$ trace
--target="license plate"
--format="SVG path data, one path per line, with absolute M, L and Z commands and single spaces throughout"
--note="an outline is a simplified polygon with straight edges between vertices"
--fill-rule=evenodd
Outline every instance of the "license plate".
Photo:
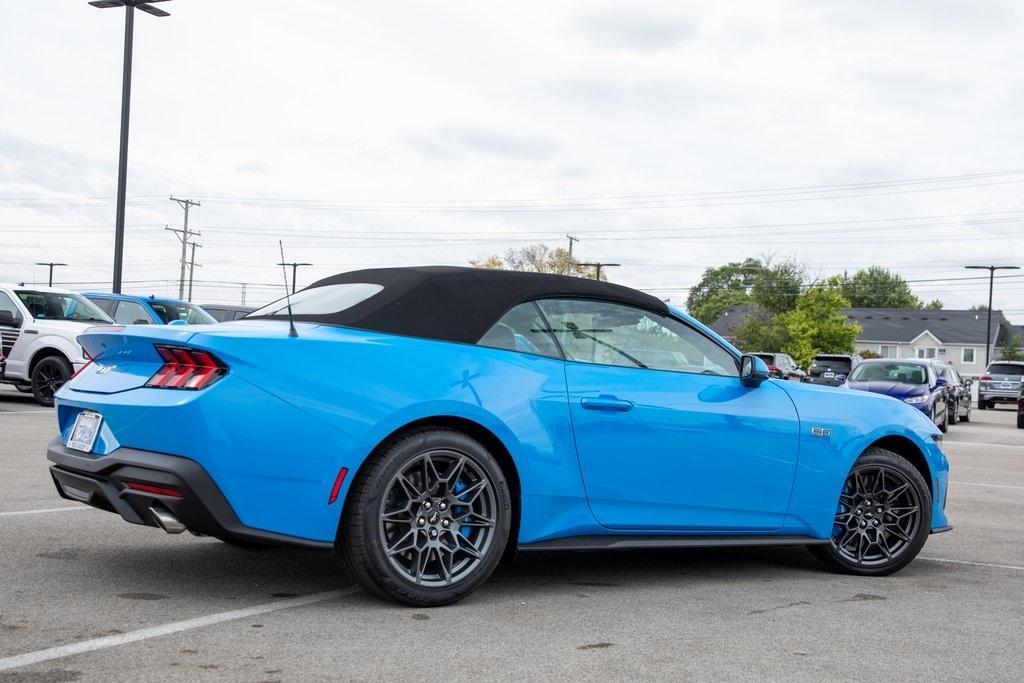
M 68 448 L 91 453 L 102 422 L 102 416 L 96 412 L 82 411 L 77 417 L 67 444 Z
M 1001 382 L 999 386 L 1000 389 L 1011 389 L 1013 388 L 1013 384 L 1008 382 Z
M 825 372 L 821 375 L 826 379 L 832 379 L 836 376 L 834 372 Z

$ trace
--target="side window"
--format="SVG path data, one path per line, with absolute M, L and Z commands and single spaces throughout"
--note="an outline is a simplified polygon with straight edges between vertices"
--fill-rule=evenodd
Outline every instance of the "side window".
M 584 300 L 548 300 L 538 302 L 568 359 L 581 362 L 723 376 L 739 376 L 735 358 L 716 343 L 683 323 L 672 318 L 624 305 Z
M 122 300 L 117 303 L 116 313 L 113 317 L 116 323 L 123 324 L 151 324 L 151 318 L 142 305 L 134 301 Z
M 18 321 L 22 318 L 22 314 L 13 301 L 7 294 L 0 292 L 0 311 L 9 312 L 14 320 Z
M 96 298 L 89 298 L 90 301 L 108 315 L 112 315 L 117 300 Z
M 535 303 L 531 302 L 518 305 L 511 309 L 489 329 L 477 343 L 481 346 L 504 349 L 552 357 L 561 359 L 561 354 Z

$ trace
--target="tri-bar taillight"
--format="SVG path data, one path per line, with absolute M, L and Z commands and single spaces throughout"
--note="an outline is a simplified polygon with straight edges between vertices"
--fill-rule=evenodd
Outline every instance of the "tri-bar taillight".
M 156 350 L 165 362 L 158 372 L 147 382 L 146 386 L 152 388 L 191 390 L 201 390 L 211 385 L 227 373 L 228 368 L 210 353 L 200 350 L 176 346 L 156 345 Z

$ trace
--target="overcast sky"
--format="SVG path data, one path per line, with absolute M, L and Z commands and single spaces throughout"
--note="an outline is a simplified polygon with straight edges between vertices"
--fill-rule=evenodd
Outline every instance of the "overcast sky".
M 194 300 L 238 302 L 245 281 L 250 304 L 280 297 L 277 238 L 284 240 L 287 259 L 316 264 L 300 271 L 300 285 L 335 272 L 370 266 L 467 263 L 469 258 L 533 242 L 566 245 L 565 234 L 579 235 L 578 258 L 622 263 L 609 277 L 681 303 L 705 267 L 765 253 L 806 262 L 815 276 L 881 263 L 913 281 L 970 276 L 965 263 L 1024 263 L 1024 6 L 1013 0 L 932 0 L 928 2 L 472 2 L 350 3 L 333 1 L 177 0 L 161 4 L 171 17 L 136 16 L 124 290 L 138 293 L 176 294 L 180 246 L 164 225 L 181 226 L 182 212 L 168 195 L 198 199 L 190 223 L 201 232 Z M 46 281 L 37 261 L 65 261 L 55 280 L 77 288 L 110 289 L 124 10 L 91 8 L 84 0 L 35 0 L 4 4 L 0 34 L 0 280 Z M 915 282 L 916 294 L 958 308 L 985 301 L 987 282 Z M 1024 276 L 999 282 L 995 306 L 1024 321 Z

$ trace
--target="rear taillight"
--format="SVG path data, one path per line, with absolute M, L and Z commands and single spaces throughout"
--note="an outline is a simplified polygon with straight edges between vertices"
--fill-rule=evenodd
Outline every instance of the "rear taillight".
M 984 375 L 980 377 L 980 381 L 991 381 L 992 377 L 989 375 Z
M 227 373 L 228 368 L 208 352 L 189 348 L 157 345 L 156 350 L 164 361 L 164 366 L 147 382 L 146 387 L 171 389 L 198 390 L 206 388 Z

